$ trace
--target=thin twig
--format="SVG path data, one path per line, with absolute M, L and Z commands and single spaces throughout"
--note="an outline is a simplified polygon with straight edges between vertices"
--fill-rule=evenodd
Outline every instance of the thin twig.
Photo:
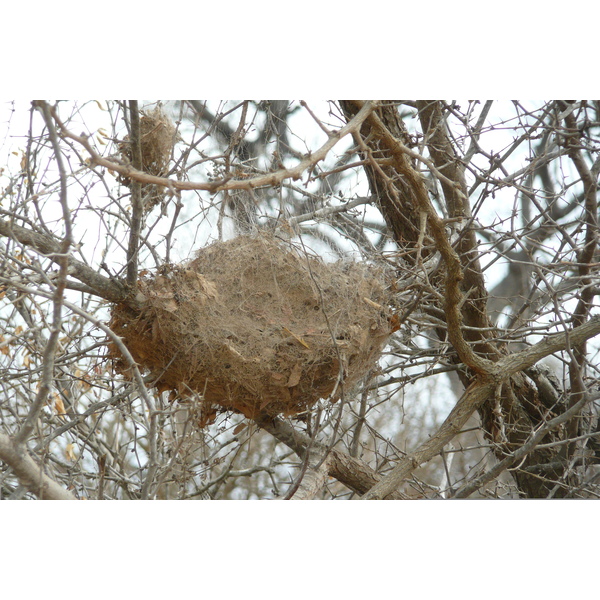
M 379 499 L 388 497 L 414 470 L 441 452 L 446 444 L 458 434 L 473 413 L 493 396 L 498 383 L 538 362 L 542 358 L 560 350 L 564 350 L 569 340 L 577 342 L 600 334 L 600 315 L 573 330 L 549 336 L 531 348 L 522 352 L 507 356 L 496 364 L 493 375 L 496 379 L 485 381 L 476 380 L 465 392 L 436 433 L 413 452 L 402 459 L 391 472 L 368 492 L 361 499 Z
M 59 172 L 60 184 L 60 190 L 59 199 L 65 231 L 65 236 L 60 244 L 59 253 L 56 257 L 56 261 L 59 266 L 59 274 L 55 281 L 55 288 L 52 296 L 53 308 L 53 316 L 50 333 L 43 355 L 43 367 L 41 380 L 35 399 L 23 424 L 13 439 L 17 447 L 26 442 L 33 430 L 43 407 L 46 403 L 51 390 L 53 382 L 55 357 L 62 324 L 62 314 L 64 291 L 65 291 L 69 264 L 68 255 L 72 242 L 72 229 L 71 218 L 67 200 L 67 177 L 59 142 L 48 104 L 43 101 L 35 104 L 41 111 L 48 130 Z
M 61 251 L 61 242 L 49 235 L 35 232 L 15 224 L 7 220 L 0 220 L 0 235 L 15 240 L 21 244 L 29 246 L 41 255 L 58 264 L 64 255 Z M 128 295 L 126 288 L 117 280 L 113 280 L 101 275 L 92 268 L 68 255 L 67 258 L 69 266 L 69 274 L 92 288 L 94 294 L 113 302 L 123 301 Z
M 536 431 L 532 433 L 528 440 L 520 447 L 478 478 L 474 479 L 450 496 L 456 498 L 467 498 L 487 483 L 493 480 L 519 460 L 523 461 L 527 455 L 537 447 L 546 434 L 558 428 L 559 426 L 578 414 L 581 408 L 593 400 L 597 399 L 600 395 L 591 397 L 587 394 L 566 411 L 557 417 L 541 425 Z
M 304 155 L 300 161 L 293 167 L 280 169 L 271 173 L 246 179 L 224 179 L 212 182 L 180 181 L 151 175 L 135 169 L 130 165 L 126 165 L 104 158 L 97 153 L 89 142 L 88 136 L 77 135 L 68 130 L 55 113 L 53 115 L 60 128 L 62 137 L 71 139 L 84 147 L 91 157 L 90 166 L 98 165 L 103 166 L 121 175 L 143 183 L 166 187 L 176 190 L 205 190 L 214 193 L 221 191 L 238 189 L 245 190 L 251 190 L 259 187 L 280 185 L 284 180 L 289 179 L 297 180 L 308 170 L 312 169 L 315 165 L 326 158 L 333 147 L 345 136 L 357 130 L 376 107 L 376 102 L 365 102 L 360 111 L 342 128 L 332 133 L 328 140 L 318 149 L 314 152 Z
M 336 206 L 327 206 L 299 216 L 288 218 L 289 225 L 293 227 L 303 222 L 314 220 L 323 219 L 335 214 L 346 212 L 358 206 L 373 203 L 375 198 L 369 197 L 359 197 L 342 205 Z
M 131 185 L 131 202 L 132 208 L 131 223 L 127 253 L 127 283 L 130 288 L 134 289 L 137 281 L 139 244 L 143 218 L 142 184 L 136 180 L 132 180 Z M 136 100 L 129 101 L 130 123 L 130 137 L 129 141 L 131 148 L 132 165 L 138 171 L 142 171 L 141 131 L 138 104 Z

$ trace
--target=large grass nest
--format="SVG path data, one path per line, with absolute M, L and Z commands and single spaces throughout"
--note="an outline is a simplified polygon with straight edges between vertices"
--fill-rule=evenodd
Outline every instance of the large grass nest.
M 138 288 L 148 300 L 138 312 L 123 304 L 114 306 L 110 327 L 119 335 L 141 368 L 151 373 L 159 392 L 170 390 L 172 398 L 195 397 L 202 403 L 201 426 L 213 420 L 218 412 L 235 411 L 251 418 L 280 415 L 293 416 L 305 411 L 320 399 L 337 400 L 374 367 L 394 327 L 394 318 L 389 308 L 390 295 L 381 270 L 352 262 L 326 263 L 270 235 L 240 237 L 205 247 L 188 263 L 163 269 L 140 279 Z M 117 355 L 116 366 L 119 371 L 130 376 L 127 363 Z

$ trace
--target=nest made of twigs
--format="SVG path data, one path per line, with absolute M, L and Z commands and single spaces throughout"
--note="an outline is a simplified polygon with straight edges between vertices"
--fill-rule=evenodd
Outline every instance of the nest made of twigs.
M 327 264 L 272 236 L 241 236 L 226 242 L 217 242 L 199 251 L 192 261 L 141 277 L 138 290 L 148 299 L 141 310 L 134 310 L 123 303 L 114 307 L 110 327 L 119 335 L 140 367 L 152 374 L 158 391 L 171 390 L 172 398 L 197 397 L 202 404 L 202 426 L 222 411 L 235 411 L 250 417 L 283 415 L 292 416 L 304 412 L 321 398 L 335 400 L 373 368 L 394 328 L 392 312 L 388 309 L 390 295 L 380 270 L 352 262 Z M 128 366 L 113 346 L 117 370 L 130 375 Z
M 152 111 L 141 111 L 140 126 L 140 140 L 142 159 L 142 170 L 146 173 L 160 177 L 167 176 L 174 146 L 177 140 L 177 129 L 169 117 L 160 106 L 156 106 Z M 142 193 L 145 212 L 149 211 L 165 198 L 165 187 L 152 184 L 142 184 Z M 119 151 L 124 159 L 128 162 L 132 162 L 132 151 L 129 134 L 127 135 L 119 145 Z M 131 181 L 125 177 L 121 177 L 120 182 L 127 187 L 131 187 Z

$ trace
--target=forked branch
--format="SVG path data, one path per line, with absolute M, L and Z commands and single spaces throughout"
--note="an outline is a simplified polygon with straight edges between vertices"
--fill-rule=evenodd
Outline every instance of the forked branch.
M 295 166 L 288 168 L 283 168 L 273 172 L 258 176 L 244 179 L 223 179 L 212 182 L 181 181 L 147 174 L 131 165 L 119 162 L 114 158 L 108 159 L 100 156 L 90 144 L 88 136 L 77 135 L 68 130 L 54 110 L 53 116 L 59 126 L 62 137 L 77 142 L 90 154 L 90 164 L 102 166 L 123 176 L 142 183 L 161 186 L 176 190 L 204 190 L 213 193 L 229 190 L 250 190 L 266 186 L 277 186 L 287 179 L 298 180 L 301 176 L 327 157 L 332 148 L 343 138 L 357 130 L 376 107 L 376 102 L 365 102 L 361 110 L 342 128 L 332 133 L 327 141 L 318 149 L 314 152 L 306 154 Z
M 414 470 L 440 453 L 446 444 L 450 442 L 462 429 L 471 415 L 493 396 L 496 387 L 516 373 L 525 370 L 546 356 L 566 349 L 570 343 L 577 344 L 600 334 L 600 315 L 582 325 L 567 332 L 553 334 L 527 350 L 506 357 L 494 366 L 494 378 L 488 382 L 476 381 L 466 390 L 437 432 L 416 450 L 399 461 L 392 471 L 363 496 L 362 499 L 385 499 L 401 485 Z M 538 437 L 534 437 L 532 442 L 521 456 L 526 456 L 538 442 Z M 553 422 L 545 431 L 550 431 L 554 426 Z M 563 422 L 563 418 L 557 425 Z

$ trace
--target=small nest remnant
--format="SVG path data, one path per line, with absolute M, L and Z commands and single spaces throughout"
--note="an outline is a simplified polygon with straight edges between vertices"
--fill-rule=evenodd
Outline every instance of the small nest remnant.
M 200 397 L 202 404 L 202 427 L 222 411 L 239 412 L 250 418 L 279 415 L 292 416 L 305 411 L 321 398 L 337 399 L 374 366 L 395 326 L 394 317 L 388 307 L 391 298 L 381 271 L 356 263 L 326 263 L 297 251 L 293 246 L 269 235 L 239 237 L 226 242 L 217 242 L 199 251 L 195 260 L 140 278 L 139 290 L 148 299 L 138 312 L 123 304 L 114 306 L 110 327 L 120 336 L 138 364 L 152 374 L 158 391 L 171 390 L 171 398 Z M 117 370 L 128 376 L 128 365 L 113 346 Z
M 177 132 L 175 126 L 169 117 L 159 105 L 151 111 L 141 111 L 140 126 L 142 161 L 142 170 L 150 175 L 165 177 L 168 173 L 168 167 L 177 136 Z M 142 184 L 142 195 L 144 202 L 144 208 L 147 213 L 165 198 L 165 187 L 149 184 Z M 120 153 L 128 162 L 132 162 L 132 151 L 128 134 L 119 146 Z M 123 176 L 119 181 L 127 187 L 131 186 L 131 180 Z

